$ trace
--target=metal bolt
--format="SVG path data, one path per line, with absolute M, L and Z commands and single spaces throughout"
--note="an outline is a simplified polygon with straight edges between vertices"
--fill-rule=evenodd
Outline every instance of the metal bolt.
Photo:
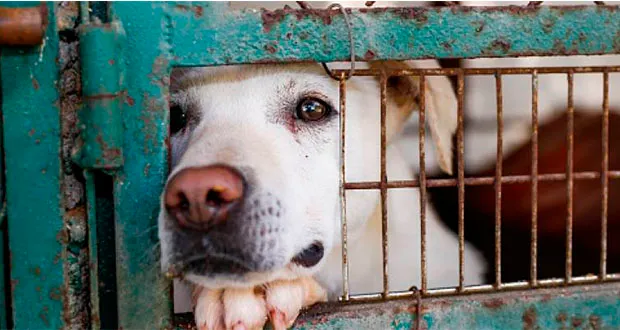
M 36 7 L 18 8 L 0 7 L 0 46 L 32 46 L 41 44 L 43 39 L 48 22 L 47 17 L 48 12 L 45 4 Z

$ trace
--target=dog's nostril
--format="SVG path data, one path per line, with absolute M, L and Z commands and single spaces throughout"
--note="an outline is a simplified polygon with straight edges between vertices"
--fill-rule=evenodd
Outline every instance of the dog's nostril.
M 322 258 L 324 254 L 324 248 L 322 242 L 315 242 L 295 256 L 292 260 L 292 262 L 304 267 L 310 267 L 314 266 L 319 263 Z
M 217 206 L 228 203 L 223 197 L 224 188 L 217 186 L 208 191 L 206 198 L 206 201 L 207 205 L 212 206 Z
M 184 211 L 185 211 L 189 210 L 190 204 L 186 196 L 182 193 L 180 195 L 179 193 L 179 198 L 180 202 L 179 203 L 178 208 Z

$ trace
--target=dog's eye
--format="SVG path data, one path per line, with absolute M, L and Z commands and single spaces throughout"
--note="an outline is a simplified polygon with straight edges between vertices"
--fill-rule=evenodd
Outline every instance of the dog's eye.
M 332 110 L 330 106 L 323 101 L 316 98 L 306 98 L 300 101 L 297 107 L 296 114 L 298 118 L 304 121 L 315 121 L 320 120 L 326 117 Z
M 178 132 L 184 128 L 187 124 L 187 116 L 186 112 L 182 107 L 177 105 L 173 105 L 170 110 L 170 134 L 174 134 Z

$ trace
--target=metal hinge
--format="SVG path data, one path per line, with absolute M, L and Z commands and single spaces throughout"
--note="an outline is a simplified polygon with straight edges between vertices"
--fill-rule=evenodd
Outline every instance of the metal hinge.
M 121 88 L 121 64 L 119 60 L 124 34 L 120 23 L 114 21 L 110 23 L 102 23 L 90 22 L 82 25 L 79 31 L 82 86 L 83 104 L 79 117 L 80 138 L 73 156 L 74 161 L 84 169 L 96 169 L 113 170 L 123 166 L 122 134 L 123 136 L 121 111 L 123 99 L 123 94 Z

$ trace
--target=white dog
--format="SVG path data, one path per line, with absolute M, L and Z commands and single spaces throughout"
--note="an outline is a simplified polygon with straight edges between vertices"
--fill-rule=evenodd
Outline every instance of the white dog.
M 302 307 L 342 294 L 339 185 L 339 107 L 338 82 L 328 77 L 319 64 L 301 65 L 261 65 L 190 69 L 177 81 L 172 99 L 172 150 L 173 168 L 163 195 L 159 222 L 163 270 L 181 273 L 195 287 L 195 313 L 198 326 L 208 329 L 261 327 L 268 316 L 276 327 L 290 326 Z M 375 78 L 353 77 L 347 83 L 346 158 L 347 181 L 378 180 L 380 152 L 380 86 Z M 350 285 L 352 293 L 382 291 L 381 217 L 378 191 L 349 191 L 347 195 L 348 248 L 350 257 Z M 405 290 L 420 283 L 419 195 L 416 189 L 389 190 L 388 209 L 390 290 Z M 388 176 L 390 180 L 413 179 L 415 165 L 404 162 L 402 149 L 392 146 L 404 123 L 415 108 L 419 90 L 418 78 L 390 79 L 388 95 L 387 135 L 390 146 L 387 151 Z M 451 136 L 456 127 L 456 99 L 448 80 L 442 77 L 428 77 L 426 99 L 427 116 L 441 168 L 451 169 Z M 458 285 L 458 242 L 456 236 L 440 223 L 432 209 L 428 208 L 427 243 L 429 288 Z M 465 257 L 465 283 L 480 283 L 484 270 L 482 258 L 468 246 Z M 405 64 L 395 63 L 375 63 L 376 67 Z M 410 62 L 418 67 L 430 62 Z
M 193 288 L 193 302 L 197 326 L 201 329 L 260 329 L 269 318 L 276 330 L 290 326 L 302 307 L 342 295 L 341 234 L 339 188 L 339 106 L 338 82 L 330 78 L 318 64 L 298 65 L 257 65 L 187 69 L 174 72 L 172 81 L 171 138 L 172 170 L 162 197 L 159 229 L 163 270 L 181 275 Z M 379 181 L 380 167 L 380 87 L 377 78 L 353 77 L 347 83 L 346 108 L 346 181 Z M 346 195 L 350 276 L 351 294 L 382 291 L 381 209 L 378 191 L 348 191 Z M 415 189 L 393 189 L 388 192 L 389 290 L 397 291 L 420 285 L 420 236 L 419 191 Z M 410 155 L 417 155 L 418 143 L 403 143 L 398 139 L 405 123 L 418 106 L 419 82 L 416 76 L 389 79 L 387 114 L 387 174 L 389 180 L 404 180 L 416 178 L 419 163 L 406 161 Z M 448 80 L 443 77 L 428 77 L 425 97 L 428 122 L 438 166 L 449 173 L 452 162 L 452 135 L 456 128 L 456 97 Z M 429 288 L 458 286 L 458 241 L 456 236 L 442 224 L 432 209 L 427 206 L 427 263 Z M 485 268 L 482 258 L 472 247 L 465 246 L 465 284 L 481 284 Z M 436 61 L 412 61 L 407 63 L 375 62 L 374 67 L 437 67 Z M 191 298 L 181 295 L 182 286 L 176 286 L 175 309 L 182 312 Z

